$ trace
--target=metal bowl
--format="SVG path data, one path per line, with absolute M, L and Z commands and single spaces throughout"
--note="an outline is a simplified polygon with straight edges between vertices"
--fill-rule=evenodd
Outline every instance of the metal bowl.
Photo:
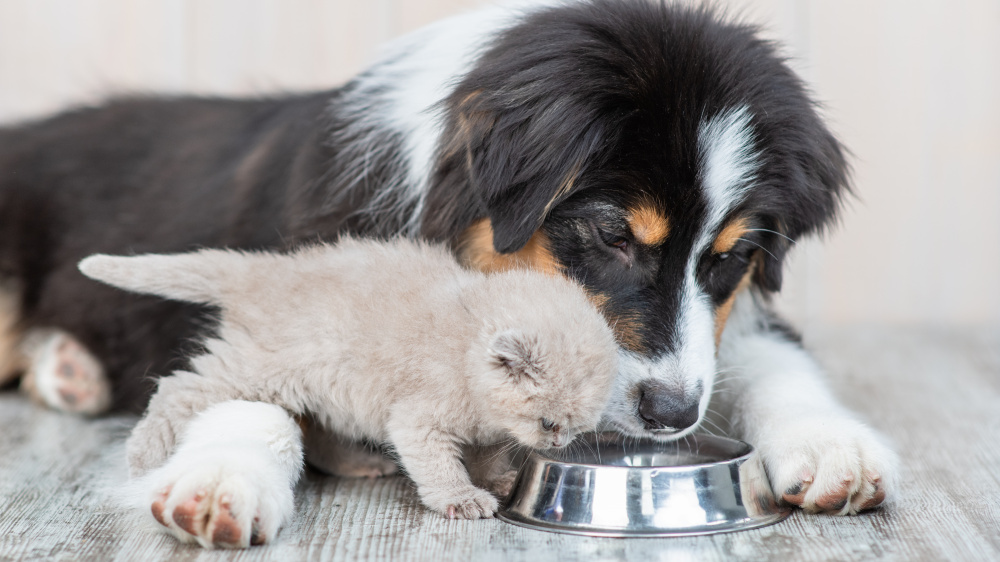
M 748 443 L 709 435 L 694 435 L 680 441 L 666 443 L 625 437 L 612 433 L 583 435 L 566 450 L 529 453 L 525 458 L 509 496 L 497 516 L 506 522 L 539 530 L 595 536 L 624 537 L 685 536 L 737 531 L 773 524 L 786 518 L 791 510 L 777 506 L 759 458 Z

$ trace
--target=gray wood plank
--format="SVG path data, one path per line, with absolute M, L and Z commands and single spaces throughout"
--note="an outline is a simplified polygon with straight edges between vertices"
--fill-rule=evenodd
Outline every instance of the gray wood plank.
M 838 518 L 797 514 L 776 526 L 724 535 L 670 539 L 606 539 L 559 535 L 521 529 L 498 521 L 447 521 L 421 508 L 409 481 L 395 477 L 376 481 L 340 479 L 308 473 L 298 489 L 296 515 L 274 544 L 241 552 L 207 551 L 181 544 L 147 526 L 140 515 L 122 508 L 114 498 L 125 480 L 123 440 L 136 418 L 124 416 L 87 420 L 43 410 L 10 391 L 0 395 L 0 560 L 235 560 L 242 561 L 325 560 L 592 560 L 615 559 L 658 560 L 762 560 L 791 559 L 815 561 L 863 559 L 908 560 L 1000 560 L 1000 381 L 1000 329 L 868 328 L 825 329 L 813 332 L 807 344 L 831 370 L 831 383 L 841 397 L 896 442 L 904 462 L 904 495 L 894 507 L 856 517 Z

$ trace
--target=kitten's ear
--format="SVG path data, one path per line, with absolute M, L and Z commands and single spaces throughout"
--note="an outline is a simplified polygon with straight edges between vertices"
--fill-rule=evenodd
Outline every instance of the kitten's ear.
M 490 358 L 498 367 L 502 367 L 512 379 L 518 382 L 535 379 L 539 371 L 539 354 L 537 348 L 537 338 L 516 330 L 504 330 L 494 335 L 489 346 L 489 352 Z

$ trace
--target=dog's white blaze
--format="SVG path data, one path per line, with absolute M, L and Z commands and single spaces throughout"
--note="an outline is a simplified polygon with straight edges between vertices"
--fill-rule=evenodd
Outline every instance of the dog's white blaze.
M 721 113 L 702 123 L 699 128 L 698 139 L 700 179 L 708 205 L 708 214 L 705 225 L 706 235 L 711 235 L 732 208 L 742 201 L 752 184 L 759 166 L 759 155 L 754 149 L 754 135 L 751 123 L 751 115 L 747 105 Z
M 697 390 L 700 382 L 702 393 L 699 402 L 699 420 L 707 409 L 716 370 L 714 332 L 715 334 L 714 318 L 710 299 L 700 288 L 695 277 L 697 261 L 693 256 L 688 263 L 681 300 L 680 312 L 676 329 L 675 353 L 678 366 L 679 375 L 684 382 L 684 390 L 690 394 Z
M 703 391 L 699 404 L 699 413 L 701 418 L 707 409 L 716 371 L 715 346 L 715 322 L 711 300 L 696 281 L 700 258 L 711 244 L 726 214 L 744 198 L 751 186 L 759 165 L 759 156 L 754 150 L 751 116 L 747 107 L 743 106 L 736 109 L 724 112 L 701 124 L 698 137 L 700 176 L 708 207 L 705 221 L 689 256 L 686 266 L 676 330 L 675 348 L 676 372 L 673 377 L 682 381 L 684 390 L 691 393 L 701 382 Z

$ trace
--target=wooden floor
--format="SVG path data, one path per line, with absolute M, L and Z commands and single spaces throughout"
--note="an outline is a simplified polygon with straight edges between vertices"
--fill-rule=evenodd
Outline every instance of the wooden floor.
M 14 392 L 0 393 L 0 560 L 353 560 L 593 560 L 618 559 L 687 561 L 736 560 L 841 560 L 864 559 L 909 560 L 1000 560 L 1000 329 L 971 330 L 842 328 L 814 332 L 806 342 L 830 369 L 837 393 L 895 441 L 904 461 L 904 495 L 896 507 L 852 518 L 796 515 L 773 527 L 716 536 L 672 539 L 603 539 L 559 535 L 526 530 L 497 521 L 450 522 L 421 508 L 408 482 L 397 477 L 378 481 L 350 480 L 307 474 L 297 494 L 297 516 L 272 545 L 241 552 L 204 551 L 151 531 L 137 514 L 116 506 L 115 492 L 124 481 L 123 439 L 136 419 L 123 416 L 87 421 L 38 409 Z

